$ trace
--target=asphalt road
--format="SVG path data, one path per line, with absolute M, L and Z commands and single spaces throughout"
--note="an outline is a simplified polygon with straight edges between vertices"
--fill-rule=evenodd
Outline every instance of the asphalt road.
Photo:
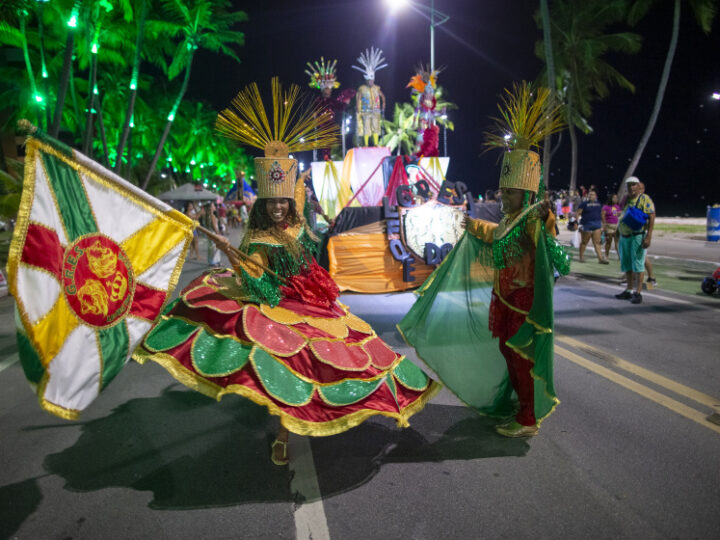
M 401 431 L 386 419 L 371 420 L 345 434 L 324 438 L 291 437 L 291 467 L 273 467 L 267 456 L 276 423 L 262 408 L 230 395 L 218 403 L 182 387 L 159 366 L 129 364 L 78 422 L 66 422 L 41 411 L 21 372 L 14 343 L 11 298 L 0 300 L 0 538 L 41 539 L 329 538 L 338 539 L 410 538 L 720 538 L 720 427 L 705 418 L 720 410 L 719 317 L 718 303 L 658 290 L 646 293 L 641 306 L 614 299 L 617 286 L 567 277 L 556 285 L 556 386 L 562 404 L 543 424 L 538 436 L 528 440 L 508 440 L 494 434 L 491 421 L 476 415 L 444 390 Z M 396 349 L 417 360 L 393 327 L 413 303 L 412 293 L 381 295 L 344 295 L 342 299 Z M 207 267 L 191 260 L 182 275 L 185 283 Z

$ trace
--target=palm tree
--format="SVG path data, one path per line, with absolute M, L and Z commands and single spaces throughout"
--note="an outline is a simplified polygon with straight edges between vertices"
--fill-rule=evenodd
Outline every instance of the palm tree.
M 588 121 L 592 113 L 592 102 L 608 97 L 611 85 L 634 91 L 634 85 L 603 58 L 609 52 L 635 53 L 640 49 L 640 36 L 631 32 L 604 33 L 607 27 L 624 19 L 626 15 L 626 5 L 624 0 L 587 0 L 581 4 L 572 0 L 556 0 L 553 4 L 552 41 L 554 64 L 561 76 L 556 75 L 558 84 L 556 91 L 564 98 L 567 124 L 571 143 L 571 171 L 569 187 L 574 190 L 576 186 L 578 153 L 576 127 L 587 134 L 592 131 Z M 540 40 L 536 45 L 536 56 L 544 58 L 544 43 Z
M 226 0 L 197 0 L 190 9 L 181 0 L 164 0 L 163 4 L 167 13 L 172 20 L 162 23 L 162 29 L 171 37 L 181 37 L 174 52 L 172 62 L 167 71 L 168 79 L 173 80 L 183 69 L 185 72 L 182 84 L 168 116 L 164 131 L 159 141 L 153 158 L 142 186 L 145 190 L 153 174 L 176 115 L 187 88 L 194 56 L 198 48 L 203 48 L 216 53 L 220 52 L 240 62 L 231 45 L 242 45 L 244 41 L 244 33 L 230 29 L 234 24 L 245 21 L 247 17 L 243 11 L 228 11 L 227 7 L 231 4 Z
M 682 2 L 678 0 L 674 0 L 672 30 L 670 42 L 652 111 L 645 130 L 640 140 L 637 148 L 622 179 L 632 176 L 642 156 L 644 150 L 653 132 L 662 104 L 666 88 L 669 80 L 671 68 L 677 46 Z M 713 20 L 717 12 L 717 0 L 688 0 L 687 3 L 694 14 L 697 22 L 705 34 L 710 34 Z M 636 24 L 647 12 L 654 3 L 654 0 L 637 0 L 632 7 L 628 19 L 631 25 Z M 626 189 L 625 183 L 621 181 L 619 191 L 620 197 Z
M 105 70 L 114 65 L 126 69 L 128 65 L 125 52 L 126 44 L 126 36 L 122 30 L 126 24 L 124 18 L 133 15 L 116 9 L 107 1 L 97 1 L 85 4 L 80 11 L 80 18 L 84 30 L 77 38 L 77 52 L 78 66 L 81 70 L 88 69 L 87 88 L 87 108 L 85 118 L 85 128 L 82 135 L 82 152 L 88 154 L 91 150 L 94 137 L 94 127 L 96 119 L 100 124 L 99 111 L 100 88 L 98 88 L 98 76 L 101 69 Z M 106 157 L 108 152 L 103 152 Z
M 65 97 L 69 80 L 71 76 L 74 47 L 75 32 L 78 22 L 79 1 L 74 3 L 67 21 L 67 33 L 64 54 L 63 66 L 60 79 L 52 125 L 50 129 L 50 134 L 54 137 L 58 136 L 61 124 Z
M 416 141 L 416 131 L 413 125 L 414 117 L 414 110 L 412 105 L 408 103 L 396 103 L 394 108 L 393 121 L 383 119 L 383 130 L 385 134 L 382 139 L 382 145 L 388 147 L 391 151 L 396 150 L 396 155 L 410 155 L 415 151 Z
M 139 74 L 143 45 L 143 41 L 145 34 L 145 26 L 148 9 L 148 4 L 147 0 L 139 0 L 139 4 L 135 9 L 136 16 L 134 19 L 136 23 L 136 37 L 131 76 L 129 86 L 130 92 L 128 103 L 121 134 L 117 147 L 115 164 L 114 169 L 118 174 L 122 165 L 122 156 L 127 142 L 131 124 L 133 117 L 138 88 Z

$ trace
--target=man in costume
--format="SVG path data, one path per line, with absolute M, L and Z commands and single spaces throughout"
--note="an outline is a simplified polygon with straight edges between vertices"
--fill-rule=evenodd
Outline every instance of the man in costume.
M 416 155 L 420 157 L 436 157 L 440 154 L 438 150 L 439 142 L 439 128 L 436 122 L 436 117 L 443 113 L 436 110 L 437 101 L 435 95 L 437 80 L 438 70 L 432 70 L 421 65 L 417 69 L 416 75 L 412 77 L 407 86 L 412 88 L 414 93 L 417 93 L 417 105 L 412 125 L 417 129 L 417 142 L 418 148 Z
M 356 132 L 358 139 L 362 139 L 365 147 L 369 146 L 369 139 L 372 134 L 373 145 L 378 146 L 381 133 L 381 122 L 385 109 L 385 97 L 379 86 L 375 84 L 375 72 L 387 66 L 381 50 L 372 47 L 359 55 L 357 60 L 360 66 L 353 65 L 352 68 L 362 72 L 366 83 L 358 88 L 356 96 L 356 115 L 357 119 Z
M 496 427 L 497 433 L 509 437 L 523 437 L 535 435 L 542 420 L 554 410 L 558 402 L 553 385 L 553 267 L 563 274 L 569 273 L 569 256 L 554 238 L 554 217 L 549 211 L 549 202 L 542 198 L 541 168 L 538 153 L 534 151 L 547 133 L 556 133 L 562 126 L 560 108 L 550 102 L 549 91 L 541 88 L 533 91 L 524 83 L 508 93 L 501 108 L 510 111 L 502 117 L 518 119 L 517 123 L 507 125 L 499 121 L 494 134 L 489 132 L 486 145 L 506 148 L 500 179 L 504 216 L 499 224 L 468 218 L 466 233 L 420 289 L 418 300 L 398 326 L 405 339 L 415 347 L 420 357 L 460 399 L 482 414 L 510 419 Z M 527 111 L 537 112 L 534 123 Z
M 333 121 L 340 120 L 341 137 L 343 142 L 343 156 L 344 154 L 344 126 L 343 124 L 344 112 L 351 100 L 355 95 L 355 89 L 345 89 L 341 91 L 337 97 L 332 96 L 333 89 L 339 88 L 340 84 L 336 77 L 336 70 L 337 60 L 333 60 L 326 63 L 323 56 L 320 60 L 312 63 L 307 62 L 308 69 L 304 72 L 310 77 L 309 86 L 313 88 L 320 90 L 321 94 L 316 101 L 324 113 L 329 115 Z M 323 148 L 321 151 L 321 159 L 326 160 L 330 159 L 330 148 Z
M 618 246 L 621 263 L 621 271 L 626 273 L 626 290 L 614 296 L 619 299 L 629 299 L 634 305 L 642 302 L 642 287 L 644 278 L 645 262 L 647 250 L 651 243 L 655 217 L 655 208 L 652 199 L 646 194 L 641 192 L 639 178 L 632 176 L 625 180 L 628 190 L 628 195 L 618 224 L 619 242 Z

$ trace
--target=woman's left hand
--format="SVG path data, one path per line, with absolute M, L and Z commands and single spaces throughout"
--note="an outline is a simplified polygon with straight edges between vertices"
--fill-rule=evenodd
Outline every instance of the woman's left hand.
M 544 199 L 538 204 L 537 210 L 539 218 L 543 221 L 547 220 L 550 210 L 550 202 L 548 199 Z

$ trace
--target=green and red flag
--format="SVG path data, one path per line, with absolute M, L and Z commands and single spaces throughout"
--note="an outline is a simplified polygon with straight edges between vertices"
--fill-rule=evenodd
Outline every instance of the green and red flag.
M 10 249 L 8 268 L 10 291 L 16 300 L 19 355 L 27 378 L 36 388 L 40 404 L 45 410 L 67 419 L 75 419 L 120 371 L 166 305 L 179 277 L 193 232 L 193 222 L 181 213 L 149 195 L 83 155 L 43 135 L 28 138 L 23 190 L 17 222 Z

